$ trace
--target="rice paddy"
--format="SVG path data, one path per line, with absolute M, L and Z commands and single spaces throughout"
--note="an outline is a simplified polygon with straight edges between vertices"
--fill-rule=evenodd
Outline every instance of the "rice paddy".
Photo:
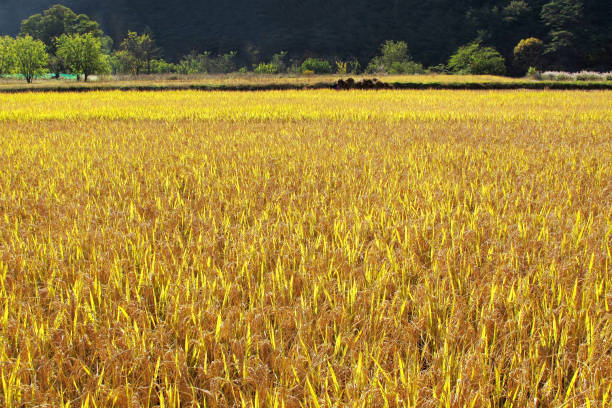
M 612 93 L 603 91 L 318 91 L 264 92 L 110 92 L 0 95 L 0 405 L 7 407 L 455 407 L 609 407 L 612 394 Z

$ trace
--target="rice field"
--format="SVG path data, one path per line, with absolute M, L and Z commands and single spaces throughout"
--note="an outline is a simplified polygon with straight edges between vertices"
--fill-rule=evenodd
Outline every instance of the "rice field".
M 0 94 L 0 401 L 2 407 L 249 407 L 293 408 L 376 407 L 608 407 L 612 406 L 612 92 L 595 91 L 320 91 L 264 92 L 123 92 Z

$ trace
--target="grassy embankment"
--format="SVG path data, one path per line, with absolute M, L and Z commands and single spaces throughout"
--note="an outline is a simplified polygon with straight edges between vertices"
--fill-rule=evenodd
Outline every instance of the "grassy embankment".
M 248 74 L 202 75 L 185 76 L 174 74 L 134 77 L 125 76 L 115 77 L 104 77 L 99 80 L 87 83 L 68 80 L 39 80 L 30 85 L 14 79 L 0 80 L 0 93 L 30 92 L 34 91 L 45 92 L 71 92 L 105 90 L 134 90 L 138 91 L 187 90 L 276 90 L 325 89 L 334 88 L 339 79 L 353 78 L 357 81 L 374 78 L 400 89 L 547 89 L 612 89 L 612 81 L 540 81 L 522 78 L 514 78 L 494 76 L 458 75 L 412 75 L 408 76 L 388 75 L 379 76 L 365 75 L 319 75 L 315 76 L 293 75 L 262 75 Z

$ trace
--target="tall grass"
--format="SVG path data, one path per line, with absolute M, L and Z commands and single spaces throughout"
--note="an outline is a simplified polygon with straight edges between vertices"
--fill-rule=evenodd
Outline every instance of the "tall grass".
M 314 91 L 310 92 L 215 93 L 180 92 L 0 95 L 0 402 L 1 406 L 234 407 L 607 407 L 611 401 L 612 357 L 612 145 L 612 94 L 604 92 Z

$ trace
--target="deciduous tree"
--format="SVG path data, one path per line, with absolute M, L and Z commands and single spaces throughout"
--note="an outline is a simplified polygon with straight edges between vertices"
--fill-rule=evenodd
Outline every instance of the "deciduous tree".
M 4 75 L 11 74 L 14 72 L 16 65 L 16 57 L 14 44 L 15 40 L 9 36 L 0 37 L 0 75 Z
M 121 50 L 128 54 L 124 59 L 127 61 L 129 60 L 131 64 L 131 70 L 138 76 L 146 67 L 147 73 L 151 73 L 151 62 L 160 56 L 161 51 L 156 45 L 154 41 L 149 34 L 139 34 L 135 32 L 129 31 L 126 37 L 121 44 Z
M 98 73 L 107 73 L 110 68 L 106 57 L 102 51 L 102 45 L 100 39 L 95 37 L 90 33 L 79 35 L 81 34 L 63 35 L 57 39 L 57 55 L 70 70 L 79 76 L 83 75 L 85 83 L 91 74 Z
M 42 41 L 34 39 L 28 35 L 16 39 L 14 46 L 18 72 L 22 74 L 28 83 L 31 83 L 35 76 L 44 73 L 48 58 L 44 43 Z
M 544 51 L 544 43 L 539 39 L 531 36 L 530 38 L 524 39 L 519 42 L 514 49 L 514 64 L 523 70 L 527 70 L 528 68 L 533 67 L 540 70 L 542 66 L 542 59 Z
M 103 38 L 103 34 L 98 22 L 91 20 L 87 15 L 74 13 L 70 8 L 57 4 L 40 14 L 36 14 L 24 20 L 21 24 L 20 36 L 30 35 L 32 38 L 40 40 L 45 44 L 47 51 L 50 55 L 48 60 L 50 69 L 58 76 L 62 70 L 66 68 L 62 63 L 61 59 L 57 57 L 57 39 L 63 35 L 84 34 L 88 33 L 97 38 Z M 103 39 L 105 43 L 113 43 L 108 36 Z
M 583 16 L 583 2 L 576 0 L 553 0 L 543 6 L 540 15 L 542 20 L 546 26 L 550 28 L 548 45 L 546 47 L 545 52 L 550 56 L 553 61 L 553 66 L 560 69 L 564 68 L 569 69 L 577 68 L 579 64 L 578 61 L 581 51 L 577 48 L 580 41 L 580 22 Z

